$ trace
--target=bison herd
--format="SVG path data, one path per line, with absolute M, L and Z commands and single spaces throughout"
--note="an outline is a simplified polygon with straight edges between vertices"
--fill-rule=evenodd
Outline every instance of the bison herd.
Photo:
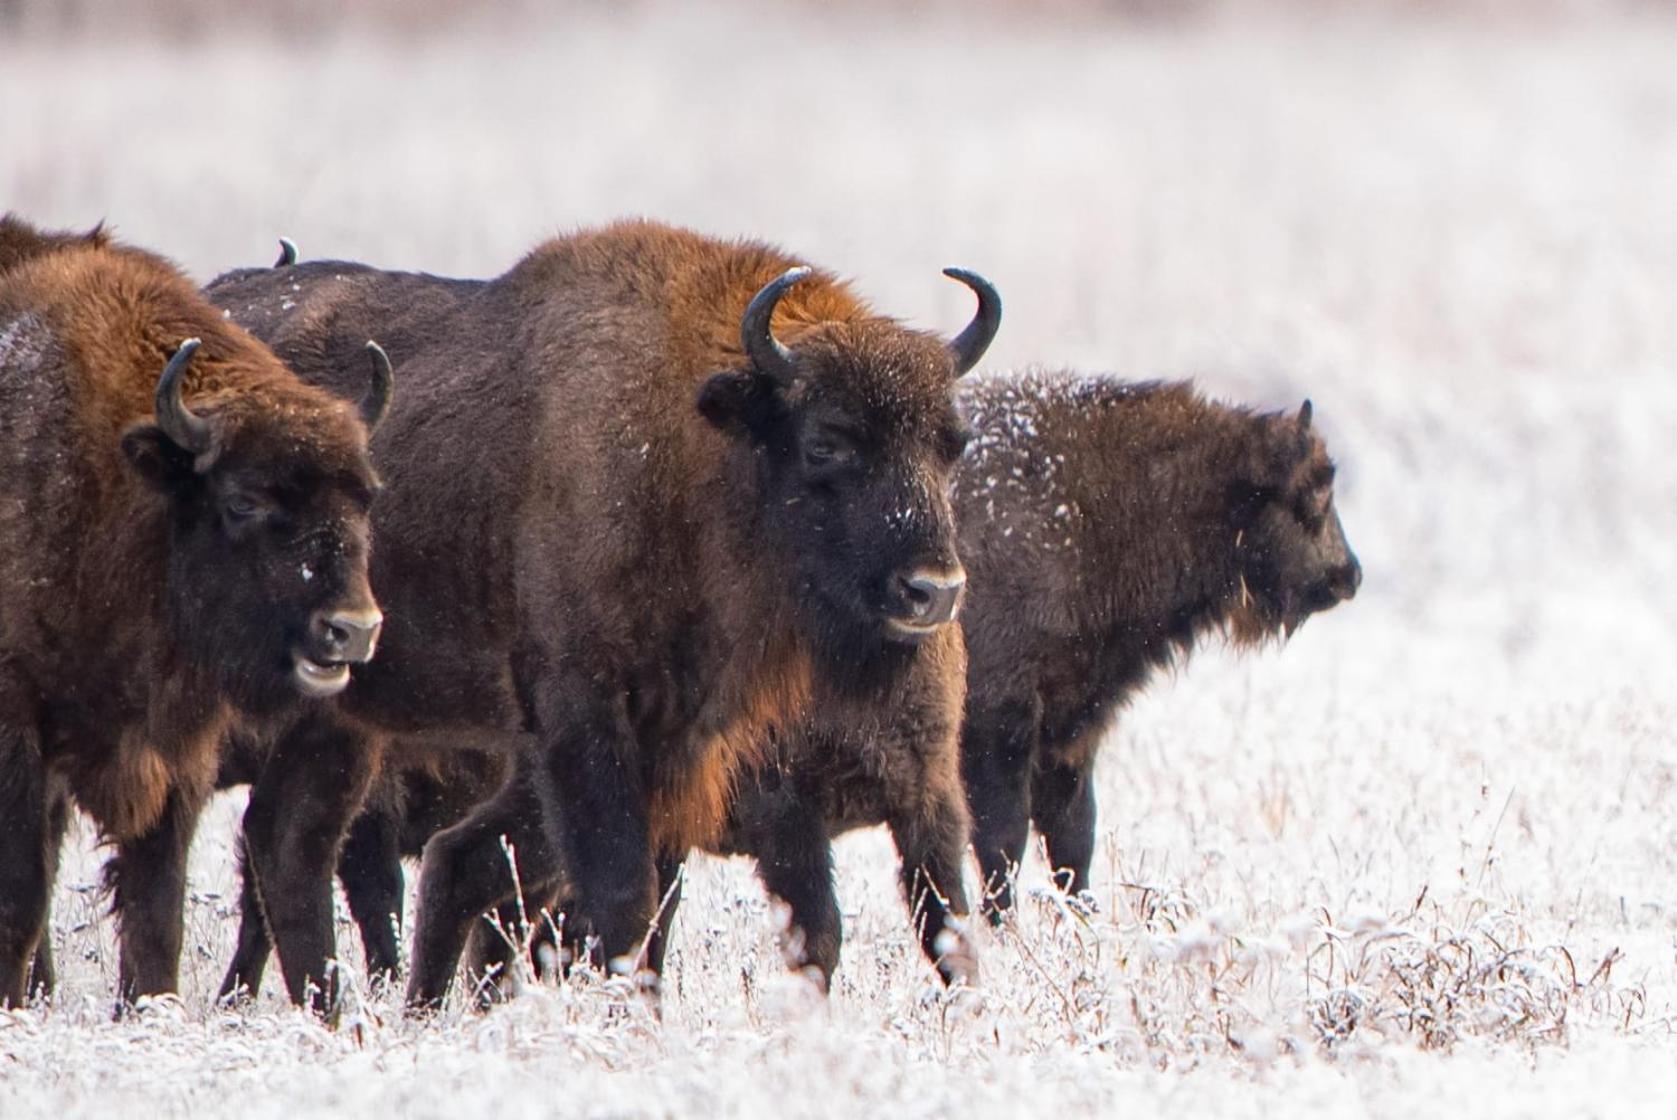
M 0 1008 L 52 993 L 48 903 L 72 803 L 114 849 L 106 873 L 120 929 L 120 1002 L 176 989 L 188 851 L 200 810 L 216 788 L 246 784 L 241 930 L 223 996 L 254 993 L 272 950 L 292 999 L 328 1012 L 337 998 L 332 881 L 341 878 L 373 975 L 393 982 L 399 966 L 404 857 L 423 857 L 406 997 L 418 1009 L 440 1004 L 463 963 L 480 999 L 503 995 L 519 928 L 543 969 L 604 968 L 656 990 L 689 850 L 749 855 L 789 913 L 789 961 L 826 986 L 841 952 L 830 841 L 847 829 L 884 823 L 899 848 L 904 901 L 927 957 L 949 984 L 978 982 L 971 907 L 1001 919 L 1033 825 L 1065 890 L 1087 889 L 1095 832 L 1093 759 L 1115 715 L 1149 676 L 1216 632 L 1244 647 L 1289 634 L 1309 615 L 1353 596 L 1361 578 L 1333 505 L 1333 467 L 1310 416 L 1213 404 L 1189 386 L 1040 371 L 970 376 L 1000 326 L 1000 296 L 975 273 L 945 270 L 977 298 L 974 318 L 949 341 L 874 311 L 837 277 L 763 243 L 722 241 L 649 221 L 628 221 L 548 241 L 494 280 L 457 280 L 334 261 L 301 263 L 289 241 L 274 267 L 230 272 L 200 291 L 164 258 L 92 232 L 56 233 L 0 218 Z M 962 872 L 971 846 L 982 890 L 970 900 Z

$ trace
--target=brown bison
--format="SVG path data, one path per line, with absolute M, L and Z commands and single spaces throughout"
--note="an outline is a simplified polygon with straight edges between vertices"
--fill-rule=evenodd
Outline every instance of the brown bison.
M 1105 378 L 1039 373 L 1016 379 L 986 378 L 963 388 L 961 401 L 975 434 L 957 474 L 957 509 L 973 590 L 964 613 L 971 659 L 963 760 L 995 902 L 1009 904 L 1007 873 L 1023 856 L 1032 811 L 1072 889 L 1086 887 L 1095 818 L 1089 774 L 1095 745 L 1121 706 L 1156 668 L 1185 655 L 1200 635 L 1221 629 L 1246 646 L 1297 627 L 1307 615 L 1353 595 L 1361 577 L 1332 505 L 1332 467 L 1306 409 L 1293 418 L 1204 402 L 1189 385 L 1136 384 Z M 841 928 L 831 877 L 829 836 L 855 825 L 918 820 L 917 799 L 939 800 L 954 777 L 937 768 L 911 718 L 870 735 L 808 723 L 750 771 L 711 850 L 755 855 L 768 888 L 790 904 L 797 963 L 813 965 L 825 980 L 837 965 Z M 400 901 L 396 845 L 383 841 L 385 871 L 371 869 L 378 837 L 400 837 L 404 851 L 417 851 L 431 829 L 463 816 L 499 783 L 499 770 L 482 761 L 440 783 L 423 771 L 405 777 L 355 825 L 357 858 L 346 855 L 339 870 L 367 941 L 369 966 L 394 968 L 395 950 L 374 951 Z M 504 941 L 492 934 L 480 939 L 477 971 L 505 964 Z M 998 738 L 998 719 L 1015 710 L 1033 719 L 1015 740 Z M 507 907 L 499 917 L 510 928 L 518 916 Z M 531 893 L 528 908 L 552 901 Z M 896 705 L 898 719 L 917 705 Z
M 52 979 L 44 931 L 69 798 L 90 814 L 116 852 L 107 869 L 121 928 L 120 997 L 126 1001 L 176 988 L 187 847 L 216 775 L 218 745 L 230 725 L 280 722 L 347 685 L 350 664 L 371 657 L 380 619 L 367 579 L 369 505 L 378 483 L 367 455 L 367 431 L 388 401 L 389 377 L 379 377 L 359 408 L 300 382 L 266 349 L 205 301 L 178 270 L 157 256 L 111 242 L 104 232 L 49 235 L 10 215 L 0 222 L 0 1006 L 16 1005 Z M 36 979 L 25 975 L 39 949 Z
M 1179 660 L 1205 635 L 1221 631 L 1242 647 L 1292 632 L 1311 614 L 1353 597 L 1362 572 L 1347 543 L 1333 501 L 1334 467 L 1312 426 L 1309 402 L 1295 415 L 1266 414 L 1205 401 L 1188 383 L 1132 383 L 1104 377 L 1040 372 L 1017 378 L 984 378 L 965 386 L 961 402 L 976 433 L 957 476 L 956 507 L 972 596 L 962 618 L 971 658 L 961 760 L 992 917 L 1012 904 L 1008 873 L 1023 858 L 1030 824 L 1035 823 L 1067 890 L 1086 890 L 1094 842 L 1095 808 L 1091 775 L 1097 748 L 1124 703 L 1159 669 Z
M 532 732 L 502 793 L 426 847 L 410 1000 L 429 1005 L 446 992 L 473 919 L 512 895 L 504 836 L 532 893 L 564 876 L 571 894 L 565 929 L 572 946 L 613 964 L 633 961 L 657 911 L 659 867 L 720 835 L 732 786 L 775 727 L 791 726 L 812 710 L 848 726 L 873 727 L 901 699 L 939 693 L 946 708 L 928 727 L 955 748 L 964 655 L 954 618 L 963 584 L 948 490 L 966 435 L 953 403 L 953 380 L 976 362 L 996 330 L 1000 301 L 979 277 L 951 271 L 979 294 L 979 316 L 950 344 L 874 313 L 837 280 L 761 243 L 724 243 L 654 223 L 628 222 L 547 242 L 496 281 L 451 281 L 328 262 L 232 274 L 207 292 L 308 376 L 334 385 L 351 356 L 350 335 L 375 322 L 404 378 L 404 392 L 374 444 L 390 489 L 380 502 L 375 577 L 391 617 L 380 657 L 338 703 L 340 734 L 377 735 L 448 726 Z M 331 948 L 330 910 L 318 910 L 307 954 L 292 953 L 271 905 L 265 913 L 294 999 Z M 267 899 L 260 835 L 274 824 L 254 796 L 245 823 L 255 879 Z M 965 910 L 959 876 L 940 869 L 918 888 Z M 935 832 L 960 837 L 966 813 L 958 795 L 937 808 Z M 311 892 L 327 900 L 334 852 L 326 852 Z

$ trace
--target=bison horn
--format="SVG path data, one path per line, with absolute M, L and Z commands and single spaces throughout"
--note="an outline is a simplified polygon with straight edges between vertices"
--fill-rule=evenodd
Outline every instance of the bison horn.
M 957 377 L 962 376 L 976 366 L 995 337 L 1000 325 L 1002 307 L 999 295 L 993 286 L 981 276 L 971 271 L 951 267 L 943 270 L 943 274 L 968 286 L 978 297 L 978 310 L 973 320 L 949 345 L 954 358 Z
M 281 252 L 273 267 L 280 268 L 295 265 L 298 259 L 298 248 L 295 242 L 288 238 L 280 236 L 279 241 Z
M 391 402 L 394 381 L 392 364 L 386 352 L 376 341 L 368 340 L 365 349 L 373 361 L 371 385 L 359 405 L 360 416 L 370 435 L 388 413 Z
M 1298 414 L 1298 425 L 1301 432 L 1309 432 L 1313 416 L 1313 406 L 1310 400 L 1306 398 Z
M 801 266 L 791 268 L 759 290 L 750 302 L 741 320 L 741 342 L 746 355 L 760 372 L 778 381 L 791 381 L 795 371 L 790 351 L 772 335 L 771 322 L 775 308 L 786 291 L 812 274 L 812 268 Z
M 154 405 L 157 425 L 168 438 L 183 449 L 194 454 L 201 454 L 210 448 L 214 431 L 209 421 L 191 412 L 183 402 L 181 382 L 187 367 L 202 342 L 196 338 L 190 338 L 183 341 L 168 362 L 158 382 Z

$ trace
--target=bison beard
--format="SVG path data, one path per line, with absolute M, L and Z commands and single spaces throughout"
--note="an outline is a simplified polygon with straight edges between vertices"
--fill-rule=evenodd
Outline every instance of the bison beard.
M 1187 384 L 1129 383 L 1110 378 L 1036 372 L 1016 379 L 986 378 L 966 387 L 961 400 L 978 435 L 959 471 L 956 502 L 972 589 L 964 620 L 971 663 L 961 755 L 991 918 L 1012 905 L 1011 873 L 1023 857 L 1032 822 L 1044 838 L 1050 866 L 1070 891 L 1086 890 L 1096 833 L 1092 773 L 1097 745 L 1126 701 L 1159 669 L 1186 656 L 1201 637 L 1220 630 L 1243 647 L 1291 633 L 1310 614 L 1352 597 L 1362 577 L 1332 504 L 1332 463 L 1310 425 L 1310 406 L 1291 418 L 1206 402 Z
M 186 852 L 216 769 L 216 748 L 230 722 L 289 718 L 308 694 L 298 674 L 304 664 L 342 666 L 370 655 L 378 615 L 366 580 L 368 506 L 376 481 L 366 454 L 366 427 L 350 405 L 300 382 L 249 335 L 225 322 L 165 260 L 92 233 L 41 233 L 11 215 L 0 220 L 0 1006 L 15 1005 L 53 981 L 46 915 L 70 798 L 87 811 L 117 851 L 106 870 L 120 924 L 122 1000 L 174 990 L 177 981 Z M 362 626 L 355 644 L 335 640 L 346 616 Z
M 927 665 L 947 666 L 961 579 L 947 488 L 964 440 L 950 387 L 988 345 L 1000 306 L 985 283 L 962 275 L 980 294 L 981 315 L 951 345 L 873 314 L 837 282 L 760 243 L 724 243 L 652 223 L 630 222 L 549 242 L 500 279 L 480 283 L 392 273 L 332 262 L 230 274 L 207 292 L 313 380 L 336 386 L 354 332 L 373 322 L 400 369 L 404 391 L 374 444 L 389 489 L 379 506 L 374 576 L 391 618 L 379 658 L 336 705 L 341 729 L 361 741 L 433 727 L 532 733 L 534 748 L 515 755 L 512 777 L 495 798 L 426 847 L 410 1000 L 429 1005 L 444 996 L 472 921 L 513 894 L 504 837 L 532 896 L 566 882 L 570 947 L 608 963 L 635 959 L 657 909 L 657 866 L 718 838 L 732 786 L 775 728 L 793 726 L 810 707 L 883 720 L 892 688 Z M 322 964 L 330 924 L 293 952 L 267 893 L 266 913 L 293 997 Z M 308 891 L 326 897 L 335 845 Z M 956 671 L 943 727 L 956 726 L 960 681 Z M 935 886 L 963 910 L 958 874 Z

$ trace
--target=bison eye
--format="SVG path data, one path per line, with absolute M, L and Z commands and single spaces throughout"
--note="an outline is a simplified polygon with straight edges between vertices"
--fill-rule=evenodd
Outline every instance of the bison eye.
M 262 507 L 254 499 L 242 494 L 233 494 L 226 498 L 223 504 L 223 510 L 229 520 L 235 523 L 242 523 L 251 520 L 261 513 Z
M 803 456 L 806 464 L 812 468 L 823 469 L 849 465 L 855 461 L 857 453 L 854 447 L 841 437 L 831 434 L 819 434 L 810 439 L 803 448 Z

